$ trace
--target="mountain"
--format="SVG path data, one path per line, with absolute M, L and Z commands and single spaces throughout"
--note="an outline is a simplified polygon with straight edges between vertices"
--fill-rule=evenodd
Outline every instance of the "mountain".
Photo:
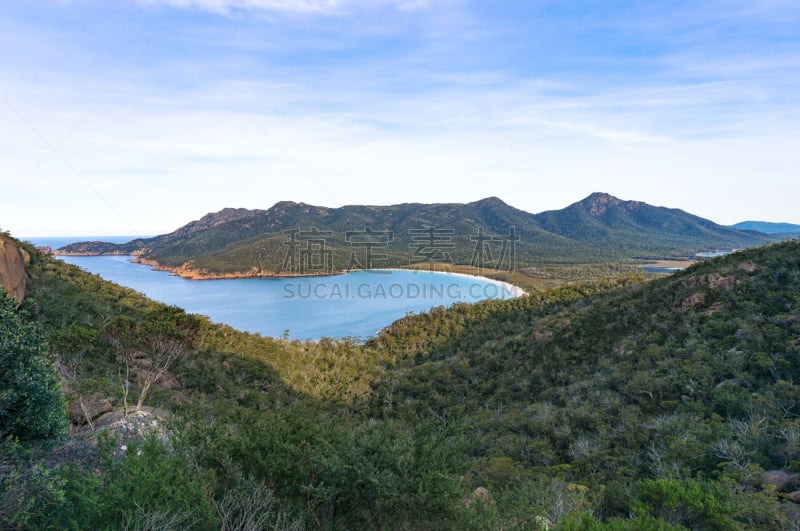
M 59 249 L 56 254 L 137 254 L 139 261 L 195 278 L 227 276 L 267 276 L 329 272 L 368 267 L 402 267 L 424 262 L 467 264 L 496 269 L 518 269 L 535 264 L 616 262 L 639 258 L 693 256 L 697 251 L 753 247 L 771 240 L 765 235 L 728 228 L 679 210 L 651 206 L 641 202 L 623 201 L 607 194 L 597 193 L 562 210 L 533 214 L 514 208 L 495 196 L 466 204 L 431 204 L 411 203 L 386 206 L 353 205 L 333 208 L 283 201 L 266 210 L 228 209 L 207 215 L 171 233 L 118 245 L 95 242 L 82 242 Z
M 746 231 L 755 231 L 767 234 L 789 234 L 796 235 L 800 234 L 800 225 L 787 223 L 778 223 L 758 221 L 744 221 L 731 226 L 734 229 Z
M 468 204 L 426 204 L 414 203 L 385 206 L 353 205 L 331 208 L 286 201 L 278 203 L 266 211 L 238 211 L 234 219 L 220 219 L 220 213 L 210 214 L 169 234 L 119 245 L 83 242 L 60 248 L 55 254 L 109 254 L 122 252 L 141 255 L 138 260 L 175 270 L 187 276 L 200 272 L 258 275 L 266 276 L 280 274 L 292 247 L 318 250 L 320 255 L 328 252 L 332 271 L 367 265 L 366 254 L 370 252 L 372 267 L 397 267 L 422 262 L 470 263 L 478 246 L 484 251 L 479 256 L 487 268 L 517 259 L 528 265 L 540 259 L 581 262 L 598 257 L 609 260 L 618 258 L 611 251 L 598 252 L 590 246 L 540 229 L 530 213 L 513 208 L 497 198 L 488 198 Z
M 533 216 L 541 227 L 551 232 L 575 240 L 616 249 L 639 252 L 652 256 L 654 252 L 669 255 L 680 252 L 693 256 L 695 252 L 711 249 L 728 249 L 752 247 L 766 242 L 764 237 L 723 226 L 677 209 L 652 206 L 643 202 L 622 200 L 605 193 L 593 193 L 588 197 L 561 210 L 549 211 Z

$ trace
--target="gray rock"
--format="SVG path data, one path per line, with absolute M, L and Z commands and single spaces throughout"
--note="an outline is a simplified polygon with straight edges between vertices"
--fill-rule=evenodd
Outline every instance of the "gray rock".
M 87 424 L 91 420 L 93 421 L 102 415 L 113 410 L 116 403 L 116 398 L 112 398 L 106 397 L 100 394 L 95 394 L 83 399 L 83 409 L 77 400 L 70 404 L 68 410 L 69 416 L 72 423 L 79 426 Z

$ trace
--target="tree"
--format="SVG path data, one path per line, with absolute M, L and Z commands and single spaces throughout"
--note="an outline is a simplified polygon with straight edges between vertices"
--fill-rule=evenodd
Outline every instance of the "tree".
M 136 409 L 140 410 L 148 393 L 153 385 L 163 378 L 167 373 L 172 364 L 183 355 L 185 351 L 183 343 L 173 339 L 159 335 L 147 338 L 148 353 L 149 357 L 147 370 L 139 370 L 141 381 L 141 387 Z
M 25 318 L 14 306 L 13 302 L 0 291 L 0 438 L 16 437 L 23 441 L 56 439 L 65 432 L 67 425 L 65 406 L 59 382 L 43 336 L 34 323 Z

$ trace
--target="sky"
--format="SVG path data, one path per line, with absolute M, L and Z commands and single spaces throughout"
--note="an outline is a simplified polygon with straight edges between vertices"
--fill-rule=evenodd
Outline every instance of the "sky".
M 283 199 L 320 205 L 468 202 L 491 196 L 533 213 L 564 207 L 595 192 L 681 209 L 726 225 L 749 219 L 800 223 L 800 3 L 795 0 L 556 1 L 533 0 L 6 0 L 0 10 L 0 228 L 16 236 L 151 235 L 166 233 L 209 212 L 227 207 L 266 208 Z

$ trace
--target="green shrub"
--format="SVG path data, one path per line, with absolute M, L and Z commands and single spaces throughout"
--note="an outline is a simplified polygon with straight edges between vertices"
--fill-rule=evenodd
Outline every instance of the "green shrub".
M 216 520 L 211 501 L 210 488 L 213 478 L 195 467 L 183 452 L 168 449 L 154 437 L 138 444 L 129 444 L 122 457 L 115 457 L 112 449 L 113 441 L 101 437 L 100 444 L 105 464 L 96 470 L 83 470 L 73 467 L 60 469 L 64 480 L 62 488 L 63 494 L 58 503 L 52 503 L 34 523 L 34 528 L 57 529 L 116 529 L 159 528 L 170 527 L 200 529 L 216 529 Z
M 12 301 L 0 291 L 0 438 L 15 437 L 21 441 L 44 440 L 55 440 L 66 432 L 67 421 L 60 383 L 47 352 L 45 339 L 36 326 L 16 310 Z

